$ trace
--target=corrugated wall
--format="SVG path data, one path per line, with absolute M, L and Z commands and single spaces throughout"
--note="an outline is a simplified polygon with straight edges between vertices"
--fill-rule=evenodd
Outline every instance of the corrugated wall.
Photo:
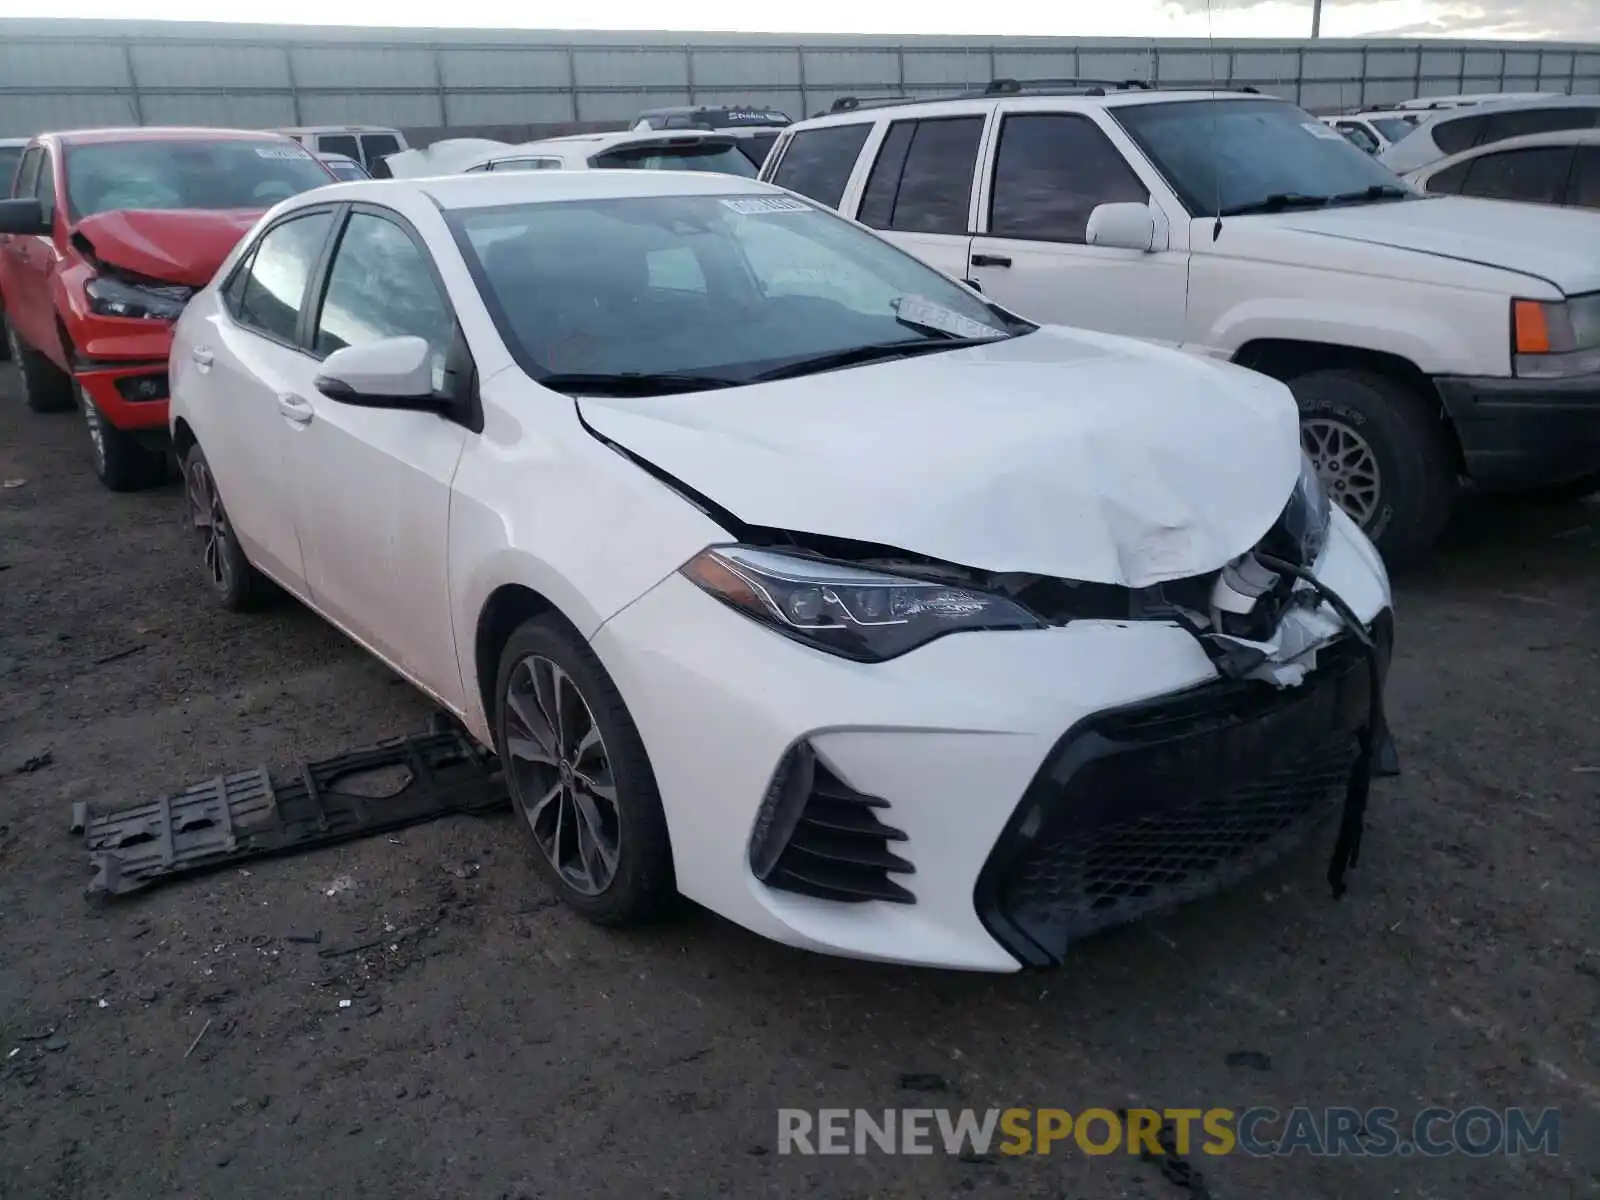
M 501 126 L 532 131 L 619 125 L 644 107 L 684 103 L 761 102 L 797 115 L 815 113 L 843 95 L 939 94 L 985 83 L 994 77 L 1145 79 L 1165 85 L 1253 85 L 1318 110 L 1455 92 L 1533 90 L 1600 93 L 1600 46 L 1472 42 L 1236 41 L 813 37 L 715 34 L 398 30 L 0 19 L 0 137 L 93 125 L 179 123 L 265 127 L 296 124 L 365 123 L 400 126 L 427 139 L 448 130 Z

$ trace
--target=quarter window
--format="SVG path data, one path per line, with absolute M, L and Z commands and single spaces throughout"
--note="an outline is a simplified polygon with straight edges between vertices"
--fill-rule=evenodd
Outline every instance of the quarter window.
M 38 147 L 32 147 L 26 151 L 19 166 L 13 183 L 12 196 L 18 198 L 32 196 L 34 192 L 42 149 Z
M 1469 172 L 1473 164 L 1471 160 L 1451 166 L 1434 174 L 1426 182 L 1426 190 L 1431 193 L 1446 194 L 1458 194 L 1462 192 Z
M 1537 147 L 1486 154 L 1473 160 L 1462 194 L 1475 197 L 1548 203 L 1557 203 L 1564 197 L 1573 155 L 1572 147 Z
M 809 197 L 829 207 L 838 207 L 860 151 L 871 128 L 870 123 L 854 123 L 799 131 L 794 134 L 778 164 L 772 180 L 777 185 Z
M 52 157 L 47 149 L 41 154 L 39 171 L 36 183 L 35 194 L 40 203 L 44 219 L 48 222 L 53 220 L 56 203 L 55 177 Z
M 263 236 L 239 282 L 236 316 L 240 322 L 286 343 L 295 341 L 308 283 L 332 223 L 332 213 L 320 211 L 277 224 Z
M 1084 243 L 1089 215 L 1100 204 L 1123 202 L 1148 202 L 1149 194 L 1122 155 L 1090 118 L 1059 114 L 1008 115 L 1002 123 L 994 175 L 989 232 L 994 237 L 1076 243 Z
M 910 232 L 961 234 L 968 232 L 969 200 L 984 120 L 983 116 L 895 122 L 889 128 L 863 196 L 858 219 L 872 227 Z
M 1484 128 L 1487 117 L 1476 115 L 1439 122 L 1431 131 L 1433 141 L 1440 151 L 1447 155 L 1453 155 L 1476 145 L 1480 140 L 1479 135 Z
M 314 349 L 319 358 L 344 347 L 401 335 L 424 338 L 434 351 L 436 385 L 453 338 L 455 323 L 422 250 L 403 228 L 385 218 L 359 211 L 350 216 L 334 257 L 316 327 Z

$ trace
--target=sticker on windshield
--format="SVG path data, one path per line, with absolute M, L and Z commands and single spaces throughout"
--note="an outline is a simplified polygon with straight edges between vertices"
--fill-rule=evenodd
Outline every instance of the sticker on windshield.
M 1329 140 L 1340 141 L 1344 140 L 1344 135 L 1332 127 L 1319 121 L 1301 123 L 1303 127 L 1314 136 Z
M 992 326 L 967 317 L 920 296 L 906 295 L 893 302 L 898 320 L 903 323 L 966 338 L 998 337 L 1002 332 Z
M 294 147 L 274 146 L 256 147 L 255 152 L 260 158 L 279 160 L 292 160 L 305 158 L 310 156 L 305 151 Z
M 810 211 L 811 206 L 801 201 L 785 197 L 725 199 L 721 201 L 724 206 L 741 215 L 755 215 L 786 212 L 805 212 Z

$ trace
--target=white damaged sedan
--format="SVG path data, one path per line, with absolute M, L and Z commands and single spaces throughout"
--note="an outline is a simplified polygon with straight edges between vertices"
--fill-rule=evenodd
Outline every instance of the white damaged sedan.
M 546 879 L 574 910 L 610 925 L 651 917 L 675 891 L 763 935 L 819 952 L 998 972 L 1057 963 L 1074 938 L 1233 883 L 1341 812 L 1329 877 L 1337 890 L 1358 846 L 1369 778 L 1389 747 L 1380 705 L 1392 631 L 1390 584 L 1374 547 L 1324 495 L 1303 457 L 1291 394 L 1267 377 L 1118 338 L 1029 324 L 833 213 L 758 182 L 712 175 L 594 170 L 339 184 L 285 202 L 265 216 L 178 322 L 171 362 L 171 422 L 209 585 L 227 607 L 250 607 L 276 586 L 301 600 L 417 685 L 499 754 Z

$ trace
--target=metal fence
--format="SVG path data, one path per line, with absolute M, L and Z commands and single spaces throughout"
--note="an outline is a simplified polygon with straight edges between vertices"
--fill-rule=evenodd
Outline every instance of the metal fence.
M 1447 93 L 1494 91 L 1600 92 L 1600 45 L 1424 41 L 1315 41 L 906 37 L 812 37 L 712 34 L 354 29 L 146 22 L 0 19 L 0 136 L 28 135 L 39 130 L 125 124 L 198 124 L 254 127 L 346 123 L 394 125 L 412 131 L 422 143 L 445 132 L 493 126 L 532 131 L 617 126 L 647 106 L 760 102 L 798 115 L 814 113 L 843 95 L 948 94 L 1000 77 L 1140 79 L 1166 86 L 1255 86 L 1319 111 Z

